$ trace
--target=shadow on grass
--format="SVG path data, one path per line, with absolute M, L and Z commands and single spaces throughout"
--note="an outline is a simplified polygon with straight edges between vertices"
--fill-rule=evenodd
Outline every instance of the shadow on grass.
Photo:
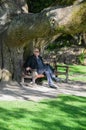
M 85 130 L 86 128 L 86 123 L 85 125 L 86 119 L 86 106 L 85 104 L 86 98 L 73 96 L 69 96 L 63 95 L 65 96 L 60 96 L 59 98 L 45 101 L 39 102 L 41 103 L 36 103 L 32 102 L 32 106 L 30 102 L 25 102 L 26 105 L 22 104 L 22 102 L 18 102 L 18 105 L 20 106 L 15 107 L 15 105 L 9 108 L 9 104 L 7 108 L 6 108 L 2 106 L 0 108 L 0 130 L 37 130 Z M 14 125 L 14 127 L 12 129 L 8 127 L 8 124 Z M 14 104 L 12 101 L 12 105 Z M 18 127 L 21 126 L 21 128 Z M 15 126 L 16 123 L 16 128 Z M 10 101 L 9 103 L 11 103 Z M 14 120 L 14 124 L 13 122 Z M 24 126 L 25 124 L 25 128 Z

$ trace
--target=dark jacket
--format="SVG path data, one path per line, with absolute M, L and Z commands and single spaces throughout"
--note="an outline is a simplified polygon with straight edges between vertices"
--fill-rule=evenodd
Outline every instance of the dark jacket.
M 38 67 L 37 60 L 35 55 L 31 55 L 33 56 L 28 57 L 24 65 L 24 68 L 29 67 L 32 69 L 38 69 Z M 43 62 L 42 57 L 40 55 L 39 57 L 42 61 Z M 43 64 L 44 64 L 45 63 L 43 63 Z

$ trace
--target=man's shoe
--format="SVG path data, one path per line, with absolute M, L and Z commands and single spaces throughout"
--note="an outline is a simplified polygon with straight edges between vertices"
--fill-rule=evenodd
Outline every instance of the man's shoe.
M 53 84 L 48 86 L 51 88 L 56 89 L 59 87 Z
M 53 76 L 53 78 L 56 82 L 60 82 L 61 80 L 62 79 L 55 77 L 57 76 Z

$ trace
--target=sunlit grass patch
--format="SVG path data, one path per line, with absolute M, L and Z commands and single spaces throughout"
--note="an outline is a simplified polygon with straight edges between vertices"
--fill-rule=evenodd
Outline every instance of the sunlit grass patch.
M 85 130 L 86 128 L 86 98 L 84 97 L 80 97 L 64 95 L 62 95 L 57 98 L 57 99 L 48 100 L 44 100 L 38 103 L 29 101 L 1 101 L 0 104 L 0 130 Z

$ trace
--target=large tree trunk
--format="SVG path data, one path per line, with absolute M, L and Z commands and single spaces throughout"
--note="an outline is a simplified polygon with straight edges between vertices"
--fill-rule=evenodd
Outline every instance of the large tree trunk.
M 9 73 L 9 76 L 7 77 L 11 77 L 11 73 L 14 79 L 18 80 L 20 79 L 21 71 L 21 62 L 23 58 L 23 47 L 25 47 L 26 43 L 28 47 L 29 45 L 29 48 L 26 47 L 27 53 L 29 50 L 30 54 L 32 51 L 31 47 L 32 48 L 35 46 L 42 48 L 49 42 L 47 41 L 52 41 L 52 39 L 59 37 L 57 36 L 63 33 L 71 34 L 73 35 L 77 33 L 86 32 L 86 1 L 79 3 L 81 4 L 76 4 L 71 6 L 65 7 L 52 7 L 45 9 L 39 13 L 36 14 L 28 13 L 28 9 L 25 0 L 1 0 L 0 3 L 0 50 L 1 48 L 0 55 L 0 64 L 2 72 L 0 78 L 1 76 L 1 80 L 7 80 L 10 78 L 4 78 L 6 77 L 2 74 L 6 75 L 6 73 Z M 4 69 L 8 70 L 6 71 L 2 70 Z
M 23 62 L 22 64 L 23 56 L 23 48 L 22 47 L 20 48 L 14 48 L 10 47 L 5 43 L 4 43 L 2 39 L 2 42 L 0 44 L 0 62 L 1 70 L 1 74 L 0 78 L 1 76 L 1 81 L 7 81 L 13 79 L 17 80 L 18 81 L 22 80 L 21 79 L 21 74 L 22 70 L 21 72 L 22 66 Z
M 23 47 L 21 46 L 22 47 L 17 47 L 17 45 L 14 49 L 13 47 L 8 45 L 7 42 L 7 36 L 6 38 L 7 29 L 9 26 L 11 22 L 14 18 L 20 14 L 24 13 L 28 13 L 28 10 L 25 0 L 1 0 L 0 3 L 0 80 L 3 81 L 14 80 L 20 81 L 21 79 L 21 73 L 23 56 Z M 13 43 L 13 41 L 9 41 L 12 43 Z

